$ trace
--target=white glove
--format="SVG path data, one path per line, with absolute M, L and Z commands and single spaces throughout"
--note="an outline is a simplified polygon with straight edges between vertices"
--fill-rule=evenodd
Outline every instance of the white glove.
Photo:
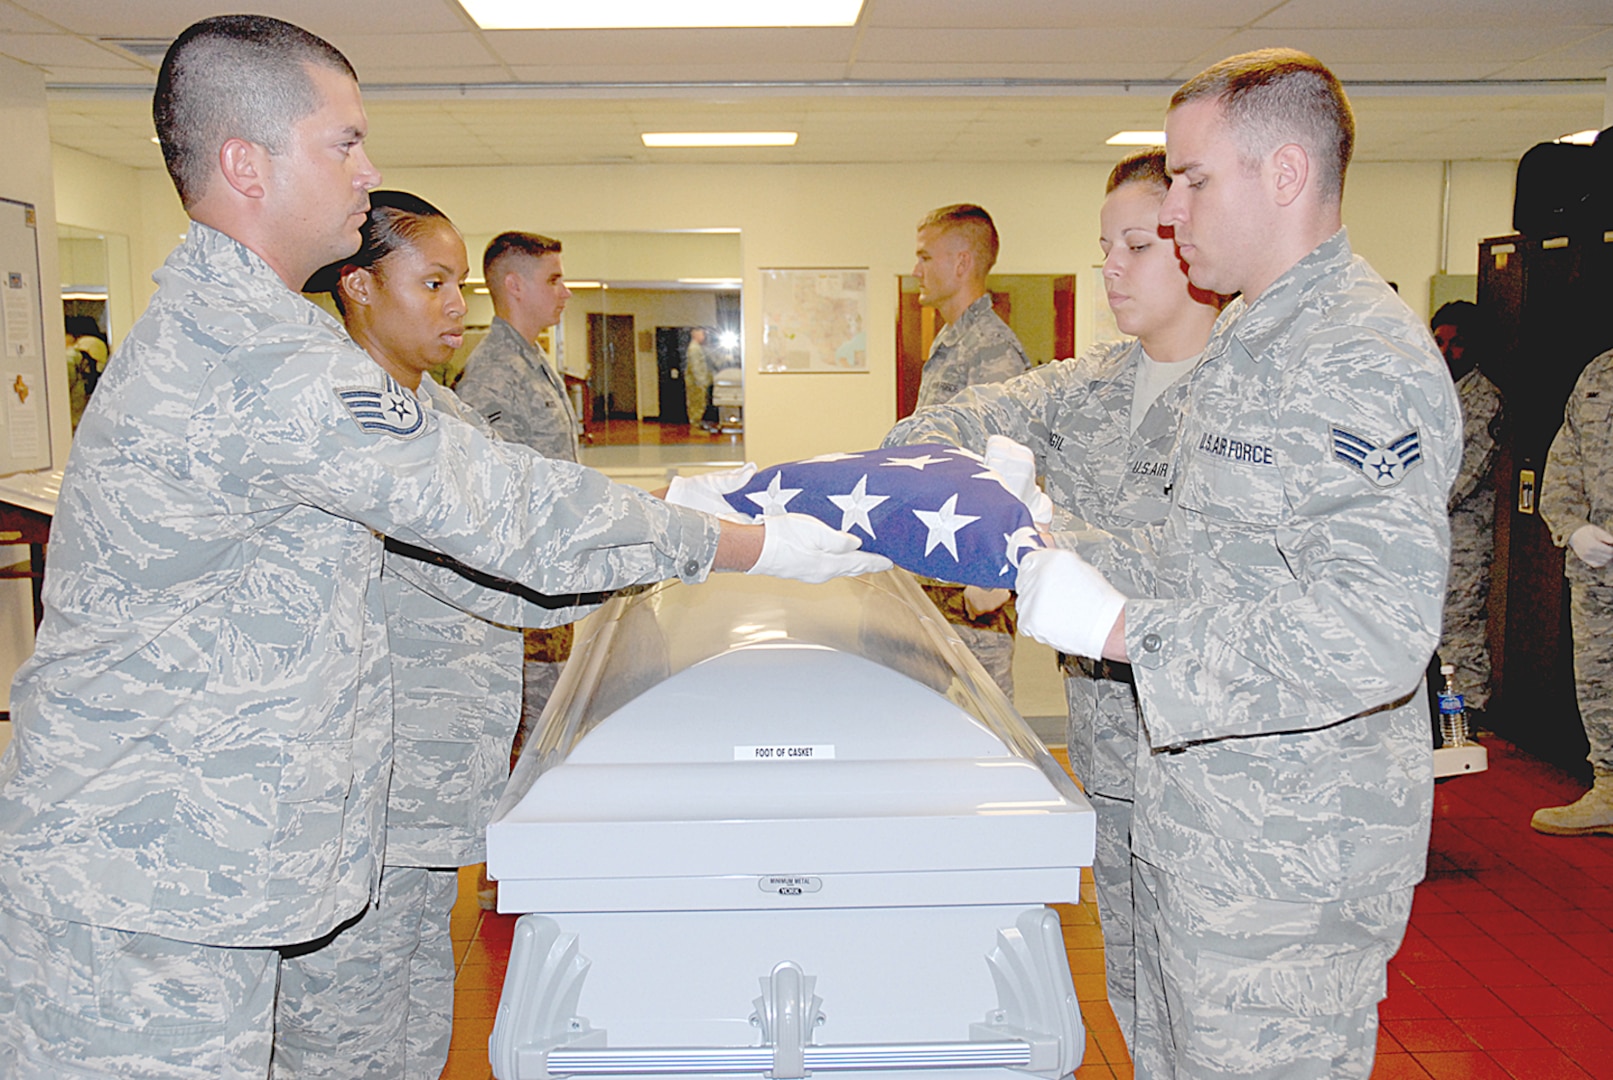
M 1603 568 L 1613 559 L 1613 534 L 1593 524 L 1587 524 L 1576 530 L 1569 538 L 1569 543 L 1574 552 L 1585 563 L 1594 568 Z
M 1024 554 L 1018 570 L 1016 604 L 1020 629 L 1032 638 L 1065 653 L 1101 660 L 1108 635 L 1122 614 L 1126 598 L 1097 571 L 1074 552 L 1066 549 L 1042 548 Z
M 988 438 L 984 463 L 998 474 L 1005 488 L 1026 504 L 1035 525 L 1045 528 L 1051 524 L 1053 505 L 1050 499 L 1037 485 L 1035 459 L 1029 448 L 1005 436 L 993 435 Z
M 676 476 L 670 482 L 665 497 L 666 502 L 711 514 L 733 521 L 749 523 L 754 519 L 738 512 L 723 496 L 738 490 L 750 481 L 757 470 L 755 463 L 747 463 L 741 467 L 689 476 Z
M 761 574 L 811 583 L 820 583 L 835 577 L 851 576 L 888 570 L 893 566 L 886 556 L 860 551 L 861 539 L 853 535 L 838 531 L 809 515 L 797 513 L 767 515 L 763 520 L 765 531 L 761 553 L 748 574 Z

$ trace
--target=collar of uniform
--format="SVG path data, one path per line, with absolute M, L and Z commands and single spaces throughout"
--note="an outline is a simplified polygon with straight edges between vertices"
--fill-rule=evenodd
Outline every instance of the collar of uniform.
M 494 316 L 491 322 L 488 336 L 497 346 L 514 348 L 530 365 L 538 365 L 544 362 L 535 343 L 525 338 L 512 324 L 498 316 Z
M 228 289 L 234 298 L 249 299 L 256 302 L 255 307 L 294 322 L 328 326 L 346 336 L 345 330 L 336 318 L 289 287 L 260 255 L 229 235 L 193 220 L 185 239 L 170 256 L 165 265 L 188 277 Z
M 971 324 L 982 318 L 992 310 L 992 295 L 988 292 L 983 294 L 968 306 L 955 322 L 946 324 L 937 335 L 937 340 L 951 341 L 955 337 L 961 334 Z
M 1315 305 L 1317 294 L 1329 288 L 1331 280 L 1350 265 L 1352 254 L 1346 228 L 1342 228 L 1320 244 L 1276 280 L 1252 304 L 1240 297 L 1229 304 L 1218 321 L 1205 356 L 1211 358 L 1221 355 L 1235 338 L 1258 363 L 1279 334 L 1285 332 L 1296 312 L 1303 308 Z

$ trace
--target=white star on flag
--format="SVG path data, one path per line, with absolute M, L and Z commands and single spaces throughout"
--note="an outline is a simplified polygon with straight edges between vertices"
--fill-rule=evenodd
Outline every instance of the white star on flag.
M 979 520 L 978 516 L 961 515 L 956 512 L 957 495 L 953 494 L 937 511 L 913 510 L 914 515 L 928 528 L 925 551 L 926 556 L 938 545 L 944 545 L 955 560 L 958 556 L 956 536 L 959 531 L 970 523 Z
M 910 467 L 918 471 L 923 471 L 927 466 L 944 462 L 946 458 L 934 457 L 924 454 L 914 458 L 890 458 L 881 464 L 885 466 L 901 466 Z
M 1006 555 L 1010 565 L 1017 570 L 1020 565 L 1020 558 L 1021 552 L 1027 549 L 1036 550 L 1041 546 L 1038 540 L 1036 529 L 1031 526 L 1023 526 L 1004 536 L 1006 547 Z
M 1009 490 L 1011 494 L 1015 494 L 1001 475 L 991 468 L 987 468 L 983 471 L 972 475 L 970 479 L 989 480 L 994 481 L 1000 485 L 1006 490 Z
M 757 505 L 764 516 L 787 513 L 787 507 L 790 500 L 800 493 L 800 489 L 783 489 L 781 485 L 782 471 L 774 475 L 765 491 L 748 493 L 746 497 Z
M 845 533 L 854 525 L 860 527 L 873 539 L 876 535 L 869 517 L 869 512 L 891 497 L 883 495 L 869 495 L 866 490 L 868 478 L 865 474 L 859 480 L 851 492 L 843 495 L 826 495 L 828 500 L 843 512 L 839 529 Z

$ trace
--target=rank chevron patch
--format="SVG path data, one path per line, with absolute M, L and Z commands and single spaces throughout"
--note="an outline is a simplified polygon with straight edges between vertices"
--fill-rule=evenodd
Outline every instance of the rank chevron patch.
M 1421 461 L 1420 434 L 1415 429 L 1381 448 L 1367 439 L 1339 428 L 1331 428 L 1334 456 L 1360 470 L 1370 482 L 1379 487 L 1389 487 L 1399 483 L 1409 469 Z
M 359 387 L 337 388 L 337 396 L 359 427 L 366 432 L 384 434 L 399 438 L 408 439 L 418 435 L 424 428 L 424 414 L 415 398 L 389 377 L 384 388 Z

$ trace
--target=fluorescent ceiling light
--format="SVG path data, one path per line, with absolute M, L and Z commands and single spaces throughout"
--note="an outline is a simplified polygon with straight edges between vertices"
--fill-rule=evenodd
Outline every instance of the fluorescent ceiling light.
M 1598 129 L 1589 129 L 1582 131 L 1563 135 L 1554 140 L 1559 143 L 1570 143 L 1582 145 L 1589 145 L 1593 143 L 1599 133 Z
M 568 280 L 565 283 L 567 289 L 572 291 L 590 289 L 600 289 L 605 287 L 602 282 L 596 281 L 572 281 Z
M 816 27 L 853 26 L 857 20 L 864 0 L 643 0 L 460 0 L 463 7 L 482 29 L 566 29 Z
M 1106 140 L 1106 145 L 1129 146 L 1163 146 L 1166 140 L 1164 131 L 1144 131 L 1127 130 L 1118 132 Z
M 685 277 L 676 279 L 678 284 L 729 286 L 738 286 L 742 284 L 741 279 L 728 277 Z
M 655 148 L 678 147 L 762 147 L 795 145 L 798 137 L 797 132 L 658 132 L 642 133 L 641 138 L 644 146 Z

